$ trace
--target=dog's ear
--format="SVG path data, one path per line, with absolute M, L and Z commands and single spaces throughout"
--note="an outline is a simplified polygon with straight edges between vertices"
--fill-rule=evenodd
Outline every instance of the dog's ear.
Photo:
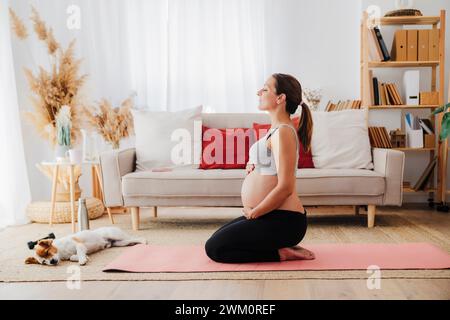
M 38 243 L 38 245 L 42 246 L 43 248 L 47 248 L 51 246 L 53 242 L 53 240 L 51 239 L 46 239 L 44 240 L 40 240 Z
M 25 260 L 25 264 L 40 264 L 34 257 L 30 257 Z

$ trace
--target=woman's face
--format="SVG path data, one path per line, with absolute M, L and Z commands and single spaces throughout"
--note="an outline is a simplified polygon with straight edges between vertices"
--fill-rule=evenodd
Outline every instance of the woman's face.
M 259 97 L 259 107 L 258 105 L 259 110 L 266 111 L 273 110 L 277 107 L 281 100 L 280 100 L 282 95 L 278 96 L 276 92 L 275 85 L 275 78 L 271 77 L 265 82 L 264 87 L 260 89 L 257 93 Z

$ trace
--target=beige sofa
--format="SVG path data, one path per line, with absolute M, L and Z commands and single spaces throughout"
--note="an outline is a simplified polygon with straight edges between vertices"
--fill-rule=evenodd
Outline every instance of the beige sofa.
M 153 207 L 155 216 L 157 215 L 157 207 L 172 206 L 181 206 L 242 207 L 240 194 L 242 183 L 246 175 L 245 170 L 207 170 L 184 168 L 170 172 L 135 172 L 136 153 L 134 149 L 103 153 L 100 158 L 102 171 L 105 203 L 106 207 L 125 207 L 131 209 L 132 223 L 134 230 L 139 229 L 139 208 Z M 376 207 L 388 205 L 401 206 L 404 162 L 404 153 L 396 150 L 380 149 L 373 149 L 374 170 L 352 169 L 300 169 L 297 174 L 297 186 L 298 194 L 305 206 L 314 205 L 368 205 L 368 228 L 374 227 Z M 203 114 L 203 124 L 209 127 L 220 128 L 250 128 L 254 122 L 269 123 L 269 117 L 265 114 Z

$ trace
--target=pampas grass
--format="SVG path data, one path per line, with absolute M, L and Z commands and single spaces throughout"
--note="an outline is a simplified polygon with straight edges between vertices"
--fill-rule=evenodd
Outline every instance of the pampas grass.
M 32 94 L 31 99 L 33 111 L 29 112 L 25 112 L 25 116 L 35 127 L 39 135 L 50 142 L 53 147 L 57 144 L 56 129 L 56 116 L 64 105 L 69 106 L 71 111 L 72 126 L 71 135 L 71 141 L 75 144 L 80 137 L 81 115 L 81 110 L 80 91 L 86 80 L 87 75 L 80 75 L 80 70 L 81 60 L 76 60 L 74 54 L 75 40 L 71 42 L 65 50 L 61 46 L 55 39 L 52 28 L 47 28 L 46 24 L 41 18 L 37 10 L 32 6 L 32 11 L 31 20 L 38 39 L 45 43 L 49 54 L 51 58 L 51 66 L 49 71 L 40 66 L 37 72 L 33 73 L 30 69 L 25 68 L 25 74 Z M 11 10 L 16 18 L 12 19 L 12 26 L 14 30 L 18 29 L 17 25 L 20 20 L 15 13 Z
M 28 37 L 28 33 L 27 29 L 24 24 L 21 20 L 11 8 L 9 8 L 9 11 L 11 23 L 11 27 L 13 31 L 18 38 L 22 40 L 26 39 Z
M 84 113 L 89 125 L 103 137 L 105 141 L 111 144 L 114 150 L 120 148 L 120 142 L 122 139 L 134 134 L 134 128 L 131 110 L 133 103 L 132 97 L 130 97 L 122 103 L 120 107 L 114 109 L 108 100 L 103 99 L 99 102 L 97 107 L 84 107 Z

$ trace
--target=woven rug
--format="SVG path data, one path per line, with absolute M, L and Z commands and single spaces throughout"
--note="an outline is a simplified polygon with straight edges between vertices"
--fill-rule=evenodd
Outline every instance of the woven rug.
M 124 273 L 107 273 L 102 271 L 107 265 L 131 248 L 112 248 L 91 255 L 88 265 L 78 268 L 76 263 L 64 262 L 57 266 L 24 265 L 24 260 L 33 254 L 27 247 L 26 242 L 44 237 L 51 231 L 59 238 L 70 233 L 70 224 L 55 225 L 51 230 L 47 224 L 29 224 L 0 231 L 0 282 L 20 282 L 67 281 L 75 272 L 79 272 L 82 281 L 133 281 L 178 280 L 182 281 L 195 280 L 258 280 L 303 279 L 367 279 L 367 270 L 311 271 L 268 271 L 246 272 L 192 272 Z M 334 243 L 426 243 L 434 244 L 446 252 L 450 252 L 450 243 L 448 234 L 450 229 L 448 216 L 442 215 L 438 228 L 427 228 L 426 217 L 417 224 L 396 214 L 398 207 L 390 210 L 383 208 L 377 215 L 376 227 L 372 230 L 366 227 L 366 216 L 339 215 L 315 217 L 310 215 L 309 226 L 303 245 Z M 183 246 L 188 245 L 202 246 L 217 228 L 234 218 L 240 215 L 240 209 L 218 208 L 159 208 L 157 219 L 152 218 L 150 210 L 141 213 L 141 231 L 136 232 L 131 230 L 130 215 L 115 215 L 116 225 L 128 233 L 140 237 L 145 237 L 150 245 L 164 246 L 169 245 Z M 450 270 L 382 270 L 381 278 L 450 279 Z M 91 229 L 110 225 L 107 215 L 91 222 Z

